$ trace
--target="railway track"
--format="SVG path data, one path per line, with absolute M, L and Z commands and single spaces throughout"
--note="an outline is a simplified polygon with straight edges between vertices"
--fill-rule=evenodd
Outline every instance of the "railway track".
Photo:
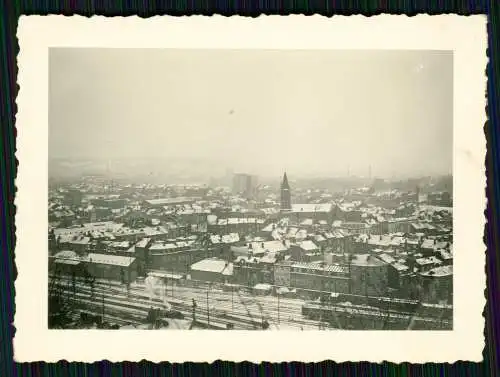
M 266 296 L 255 296 L 236 291 L 231 299 L 231 293 L 218 289 L 210 289 L 209 283 L 201 286 L 185 286 L 181 285 L 174 287 L 175 297 L 170 296 L 165 299 L 175 310 L 181 312 L 187 319 L 192 317 L 192 299 L 199 303 L 196 309 L 196 317 L 198 321 L 208 321 L 209 315 L 211 324 L 217 324 L 221 326 L 233 325 L 235 329 L 261 329 L 264 320 L 276 329 L 282 326 L 306 330 L 332 326 L 320 318 L 312 318 L 302 315 L 303 300 L 282 298 L 278 310 L 276 297 Z M 136 282 L 131 284 L 128 290 L 119 282 L 97 279 L 94 283 L 94 294 L 96 303 L 89 299 L 91 295 L 91 287 L 81 279 L 76 279 L 75 284 L 78 291 L 82 295 L 78 296 L 78 300 L 93 308 L 96 313 L 100 313 L 99 306 L 99 296 L 104 296 L 106 312 L 115 313 L 117 318 L 124 317 L 128 320 L 144 323 L 147 313 L 151 307 L 163 307 L 164 303 L 163 298 L 151 296 L 151 292 L 147 292 L 145 284 Z M 342 323 L 338 320 L 337 315 L 373 318 L 379 317 L 383 320 L 392 321 L 407 321 L 417 313 L 406 313 L 394 311 L 384 311 L 379 308 L 374 308 L 356 305 L 344 306 L 335 303 L 335 314 L 329 320 L 335 328 L 342 328 Z M 71 286 L 70 277 L 60 277 L 53 283 L 67 294 L 71 294 Z M 158 286 L 156 291 L 171 292 L 163 286 Z M 417 316 L 417 322 L 431 321 Z M 207 299 L 206 294 L 209 290 L 208 309 L 206 305 Z
M 277 318 L 276 309 L 266 310 L 270 313 L 260 313 L 254 298 L 244 298 L 245 303 L 233 306 L 227 297 L 227 293 L 214 291 L 214 298 L 210 300 L 215 308 L 210 309 L 211 324 L 219 318 L 225 323 L 232 323 L 235 329 L 261 329 L 263 319 L 277 326 Z M 123 300 L 121 304 L 125 307 L 130 307 L 128 302 L 139 303 L 143 312 L 152 306 L 163 306 L 163 301 L 157 297 L 150 300 L 149 294 L 145 292 L 143 284 L 131 284 L 128 296 L 123 286 L 116 282 L 96 281 L 94 289 L 95 296 L 98 301 L 100 295 L 104 294 L 107 300 L 109 295 Z M 291 327 L 306 329 L 316 329 L 318 325 L 315 321 L 301 318 L 299 303 L 292 307 L 288 307 L 286 301 L 282 305 L 281 314 L 281 322 Z M 182 312 L 185 316 L 191 316 L 192 312 L 191 300 L 194 296 L 198 301 L 203 302 L 201 295 L 206 295 L 201 291 L 193 295 L 184 296 L 181 289 L 175 299 L 169 298 L 167 300 L 175 310 Z M 65 294 L 71 294 L 71 288 L 67 278 L 54 283 L 59 287 L 64 290 Z M 91 289 L 82 281 L 76 281 L 76 287 L 79 292 L 84 292 L 90 297 Z M 198 320 L 207 319 L 207 309 L 200 305 L 196 311 Z M 248 309 L 252 313 L 252 317 L 248 317 Z M 79 297 L 80 301 L 86 297 Z M 105 301 L 106 305 L 111 302 Z
M 114 287 L 108 287 L 96 285 L 92 296 L 92 289 L 79 284 L 76 285 L 74 294 L 72 288 L 68 288 L 66 284 L 62 284 L 61 288 L 74 306 L 90 308 L 94 314 L 101 314 L 104 305 L 104 317 L 110 314 L 127 322 L 138 323 L 144 323 L 151 307 L 163 307 L 163 301 L 159 299 L 150 300 L 140 293 L 131 291 L 128 295 L 121 290 Z M 246 321 L 242 318 L 231 318 L 231 316 L 226 316 L 226 318 L 219 318 L 219 311 L 210 311 L 210 322 L 211 326 L 224 327 L 231 323 L 235 329 L 253 329 L 256 324 L 251 321 Z M 181 312 L 186 318 L 190 318 L 192 314 L 192 307 L 187 303 L 170 303 L 175 310 Z M 197 308 L 196 313 L 196 318 L 198 322 L 208 322 L 208 311 L 204 308 Z

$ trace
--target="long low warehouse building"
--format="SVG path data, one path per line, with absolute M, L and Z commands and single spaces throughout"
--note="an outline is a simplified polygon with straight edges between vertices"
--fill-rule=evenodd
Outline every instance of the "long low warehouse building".
M 137 276 L 137 259 L 133 257 L 106 254 L 90 253 L 85 256 L 78 256 L 78 254 L 72 251 L 62 251 L 51 257 L 49 267 L 51 272 L 66 275 L 84 276 L 86 275 L 100 279 L 106 279 L 125 282 L 131 282 L 135 280 Z
M 217 282 L 223 283 L 228 282 L 232 279 L 233 271 L 233 264 L 221 259 L 215 258 L 207 258 L 191 265 L 190 271 L 192 280 L 204 281 Z

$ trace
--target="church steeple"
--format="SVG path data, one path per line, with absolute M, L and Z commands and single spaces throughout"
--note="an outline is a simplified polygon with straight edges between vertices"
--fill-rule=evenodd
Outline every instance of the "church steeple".
M 290 188 L 289 185 L 286 172 L 285 171 L 283 178 L 283 180 L 281 186 L 282 190 L 284 188 L 288 189 Z
M 286 172 L 285 171 L 283 178 L 283 180 L 281 184 L 281 205 L 280 207 L 282 211 L 287 211 L 291 210 L 291 197 L 290 188 Z

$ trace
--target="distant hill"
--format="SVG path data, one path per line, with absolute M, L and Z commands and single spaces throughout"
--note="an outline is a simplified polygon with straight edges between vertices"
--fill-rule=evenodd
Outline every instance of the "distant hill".
M 179 182 L 186 183 L 196 183 L 208 181 L 212 171 L 216 170 L 210 163 L 202 161 L 180 161 L 155 159 L 143 160 L 139 159 L 117 160 L 85 160 L 53 159 L 49 161 L 49 177 L 54 179 L 69 178 L 77 178 L 88 175 L 92 175 L 105 176 L 109 178 L 122 178 L 153 183 L 175 183 Z

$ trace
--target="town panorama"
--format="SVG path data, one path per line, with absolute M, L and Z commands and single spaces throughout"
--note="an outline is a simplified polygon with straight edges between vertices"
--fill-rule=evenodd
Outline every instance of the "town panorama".
M 153 329 L 286 330 L 447 330 L 453 329 L 453 271 L 452 176 L 381 179 L 371 176 L 371 170 L 363 177 L 348 174 L 335 178 L 302 178 L 289 171 L 270 179 L 228 169 L 224 176 L 197 183 L 179 177 L 166 184 L 145 174 L 133 179 L 113 174 L 113 168 L 107 165 L 98 172 L 89 169 L 78 174 L 50 178 L 49 187 L 48 215 L 49 281 L 49 328 Z

